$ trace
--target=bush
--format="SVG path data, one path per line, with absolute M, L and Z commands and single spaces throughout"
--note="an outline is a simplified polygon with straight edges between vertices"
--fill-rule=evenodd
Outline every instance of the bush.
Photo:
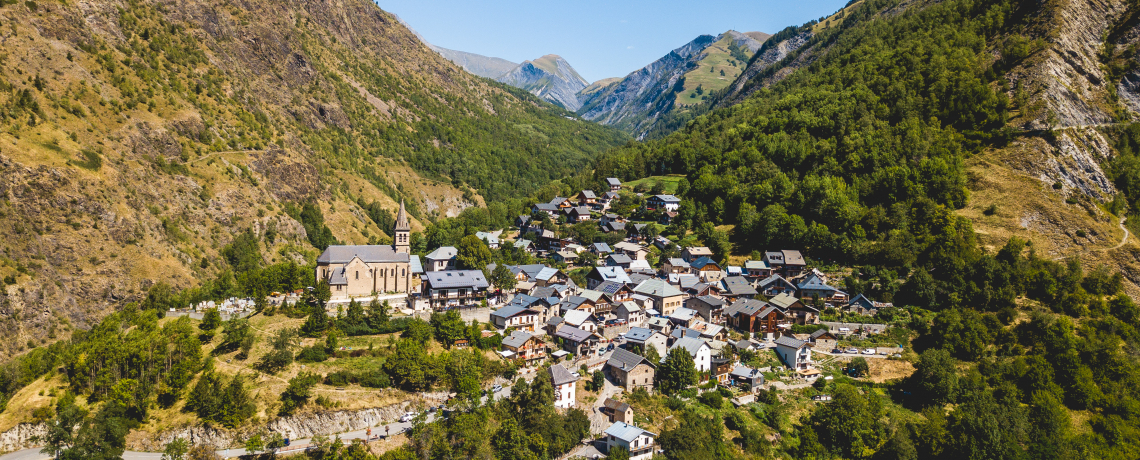
M 997 208 L 996 204 L 992 204 L 983 210 L 983 214 L 987 216 L 991 216 L 995 214 L 996 214 Z
M 324 362 L 329 358 L 323 346 L 319 345 L 316 345 L 304 348 L 297 356 L 296 360 L 299 362 L 306 362 L 310 363 L 317 362 Z
M 723 405 L 724 399 L 718 391 L 710 391 L 702 394 L 698 397 L 698 401 L 703 404 L 717 410 L 721 409 Z

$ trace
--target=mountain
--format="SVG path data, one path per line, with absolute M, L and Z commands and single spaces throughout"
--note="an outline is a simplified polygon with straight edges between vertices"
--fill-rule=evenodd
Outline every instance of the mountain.
M 596 85 L 578 95 L 582 106 L 577 112 L 584 118 L 619 128 L 642 139 L 657 121 L 671 112 L 685 110 L 687 106 L 701 104 L 714 92 L 725 88 L 740 74 L 751 57 L 763 44 L 754 37 L 766 38 L 766 34 L 757 32 L 747 33 L 728 31 L 718 36 L 704 35 L 674 50 L 667 55 L 619 80 Z
M 387 239 L 390 216 L 404 199 L 418 230 L 429 220 L 456 214 L 466 208 L 526 195 L 552 180 L 579 172 L 599 153 L 629 138 L 613 129 L 569 119 L 573 114 L 520 90 L 471 75 L 429 49 L 393 16 L 366 0 L 300 2 L 252 0 L 237 6 L 221 0 L 135 1 L 94 0 L 83 2 L 2 2 L 0 40 L 4 42 L 0 80 L 0 233 L 9 237 L 0 247 L 0 310 L 3 314 L 1 354 L 15 353 L 89 325 L 114 306 L 143 298 L 157 284 L 185 288 L 230 270 L 235 261 L 222 250 L 246 230 L 254 232 L 262 264 L 290 261 L 306 264 L 331 240 L 360 244 Z
M 567 61 L 558 55 L 549 54 L 532 61 L 526 61 L 496 78 L 497 81 L 525 90 L 543 99 L 559 105 L 571 111 L 577 111 L 581 105 L 577 97 L 577 93 L 587 87 L 589 83 L 579 75 Z
M 501 58 L 484 56 L 477 54 L 447 49 L 428 44 L 428 46 L 450 61 L 461 67 L 465 70 L 475 75 L 486 78 L 495 79 L 507 73 L 519 65 Z

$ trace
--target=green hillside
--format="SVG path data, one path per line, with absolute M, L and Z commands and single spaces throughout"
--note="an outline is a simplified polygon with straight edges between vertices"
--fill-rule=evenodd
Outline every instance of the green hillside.
M 700 104 L 711 96 L 713 92 L 721 90 L 730 85 L 745 69 L 752 54 L 748 49 L 739 49 L 734 46 L 734 38 L 728 34 L 723 34 L 722 39 L 710 45 L 703 51 L 704 57 L 697 62 L 697 66 L 690 71 L 684 74 L 684 88 L 676 92 L 675 106 L 674 110 L 687 106 Z

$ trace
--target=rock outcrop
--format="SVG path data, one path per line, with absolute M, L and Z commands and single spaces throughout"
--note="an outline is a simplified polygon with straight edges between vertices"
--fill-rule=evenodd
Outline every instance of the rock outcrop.
M 577 96 L 578 92 L 586 88 L 589 83 L 577 73 L 567 61 L 558 55 L 547 55 L 532 61 L 525 61 L 507 72 L 497 77 L 497 81 L 523 89 L 543 99 L 559 105 L 571 111 L 576 111 L 582 106 Z

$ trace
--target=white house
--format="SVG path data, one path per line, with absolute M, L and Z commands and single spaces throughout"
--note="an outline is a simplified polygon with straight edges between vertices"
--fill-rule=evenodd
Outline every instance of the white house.
M 530 332 L 534 332 L 534 326 L 538 321 L 541 313 L 536 310 L 518 305 L 509 305 L 490 314 L 490 320 L 498 329 L 505 329 L 511 327 L 519 328 Z
M 680 206 L 681 200 L 675 196 L 671 195 L 657 195 L 649 197 L 646 201 L 647 207 L 658 210 L 667 211 L 677 211 Z
M 711 349 L 705 341 L 697 338 L 688 337 L 684 337 L 679 339 L 670 347 L 670 351 L 676 348 L 681 348 L 687 351 L 693 359 L 696 369 L 700 372 L 708 372 L 711 368 Z
M 665 357 L 667 352 L 667 343 L 668 337 L 660 332 L 645 328 L 639 327 L 631 327 L 624 337 L 627 343 L 641 347 L 644 354 L 649 347 L 655 348 L 659 357 Z M 655 365 L 659 363 L 652 363 Z
M 424 267 L 426 271 L 435 271 L 454 270 L 457 251 L 456 247 L 446 246 L 438 248 L 424 257 L 428 263 L 426 267 Z
M 581 310 L 571 310 L 564 313 L 563 316 L 565 323 L 586 331 L 596 331 L 597 327 L 595 323 L 591 318 L 593 315 L 591 311 Z
M 810 368 L 812 363 L 811 356 L 812 349 L 809 343 L 787 336 L 781 336 L 775 341 L 777 353 L 786 365 L 791 368 L 797 370 L 806 370 Z
M 576 398 L 575 393 L 575 386 L 579 378 L 575 376 L 558 363 L 549 368 L 555 392 L 555 398 L 554 405 L 559 408 L 569 408 L 574 407 Z
M 629 460 L 646 460 L 652 457 L 655 447 L 655 440 L 656 434 L 626 423 L 618 421 L 605 430 L 605 440 L 608 454 L 615 448 L 623 448 L 629 451 Z

